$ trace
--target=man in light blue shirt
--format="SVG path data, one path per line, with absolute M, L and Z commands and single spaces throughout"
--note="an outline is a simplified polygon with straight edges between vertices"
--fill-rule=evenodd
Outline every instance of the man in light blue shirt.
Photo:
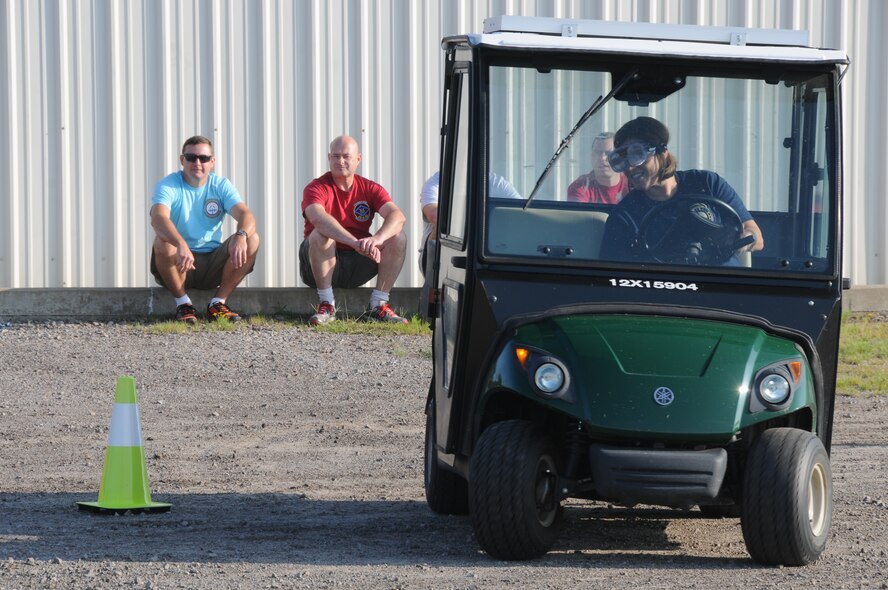
M 150 213 L 151 223 L 156 235 L 152 248 L 151 271 L 158 283 L 168 289 L 176 299 L 176 319 L 191 324 L 197 323 L 197 314 L 186 288 L 215 290 L 215 295 L 208 304 L 206 314 L 210 321 L 223 318 L 229 321 L 239 321 L 241 317 L 226 305 L 226 300 L 254 266 L 260 243 L 254 216 L 230 181 L 212 172 L 215 165 L 212 142 L 207 137 L 195 136 L 185 141 L 179 158 L 182 168 L 159 181 L 155 188 Z M 237 221 L 237 231 L 223 242 L 221 229 L 226 212 Z

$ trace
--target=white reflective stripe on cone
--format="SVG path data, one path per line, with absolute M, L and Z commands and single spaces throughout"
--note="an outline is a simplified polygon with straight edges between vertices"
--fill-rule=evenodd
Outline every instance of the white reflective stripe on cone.
M 137 404 L 114 403 L 112 410 L 111 424 L 108 439 L 108 446 L 118 446 L 141 447 L 142 443 L 140 429 L 140 422 L 139 409 Z

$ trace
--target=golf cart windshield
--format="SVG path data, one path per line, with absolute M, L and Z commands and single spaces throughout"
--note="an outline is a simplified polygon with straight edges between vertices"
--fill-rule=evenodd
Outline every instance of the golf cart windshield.
M 532 263 L 575 265 L 593 264 L 703 266 L 727 272 L 771 272 L 819 275 L 833 272 L 836 210 L 835 126 L 832 118 L 833 89 L 826 74 L 785 65 L 751 68 L 716 69 L 706 65 L 670 66 L 643 64 L 602 65 L 598 71 L 578 62 L 575 69 L 549 67 L 541 62 L 515 64 L 503 58 L 487 67 L 488 175 L 516 189 L 508 194 L 488 189 L 484 256 L 490 259 L 516 259 Z M 666 151 L 674 159 L 678 188 L 673 198 L 661 203 L 647 198 L 640 169 Z M 649 137 L 637 137 L 614 154 L 613 133 L 638 116 L 656 119 L 668 129 L 669 138 L 661 147 Z M 749 254 L 748 220 L 760 227 L 763 240 Z

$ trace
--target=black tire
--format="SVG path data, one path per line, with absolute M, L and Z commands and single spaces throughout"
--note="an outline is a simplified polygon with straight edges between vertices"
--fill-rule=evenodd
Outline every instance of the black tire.
M 561 507 L 556 500 L 558 468 L 555 450 L 550 440 L 533 423 L 514 420 L 496 423 L 485 430 L 478 441 L 471 462 L 469 488 L 469 502 L 472 525 L 479 544 L 491 557 L 506 560 L 524 560 L 544 555 L 556 540 L 561 522 Z
M 437 514 L 450 515 L 465 515 L 469 513 L 468 502 L 468 485 L 465 479 L 454 473 L 445 469 L 439 465 L 435 452 L 436 424 L 435 403 L 433 398 L 428 407 L 426 424 L 424 468 L 424 484 L 427 503 L 431 510 Z
M 742 507 L 741 524 L 746 547 L 753 560 L 768 565 L 801 566 L 815 561 L 825 549 L 833 510 L 831 469 L 828 456 L 820 440 L 813 433 L 791 428 L 776 428 L 764 432 L 751 448 L 746 467 Z

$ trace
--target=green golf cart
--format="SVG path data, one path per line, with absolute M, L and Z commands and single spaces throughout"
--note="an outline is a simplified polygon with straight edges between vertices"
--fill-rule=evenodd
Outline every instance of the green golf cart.
M 841 52 L 810 47 L 807 32 L 503 16 L 486 20 L 483 33 L 444 38 L 445 92 L 442 124 L 438 234 L 428 245 L 429 317 L 433 327 L 434 373 L 428 396 L 425 453 L 425 494 L 432 511 L 443 514 L 469 514 L 479 546 L 494 559 L 521 560 L 543 555 L 556 543 L 569 550 L 572 540 L 558 535 L 567 499 L 682 508 L 713 517 L 739 517 L 749 555 L 762 564 L 804 565 L 817 559 L 826 547 L 833 507 L 829 456 L 843 286 L 841 245 L 842 159 L 840 84 L 849 59 Z M 667 179 L 666 153 L 674 162 L 679 191 L 640 214 L 628 205 L 646 200 L 641 167 L 663 164 L 659 174 Z M 577 197 L 576 183 L 589 182 L 603 157 L 625 187 L 610 200 Z M 494 174 L 507 180 L 523 198 L 497 198 L 487 187 Z M 658 121 L 667 131 L 668 143 L 655 132 L 624 129 L 638 119 Z M 618 140 L 602 153 L 597 138 Z

